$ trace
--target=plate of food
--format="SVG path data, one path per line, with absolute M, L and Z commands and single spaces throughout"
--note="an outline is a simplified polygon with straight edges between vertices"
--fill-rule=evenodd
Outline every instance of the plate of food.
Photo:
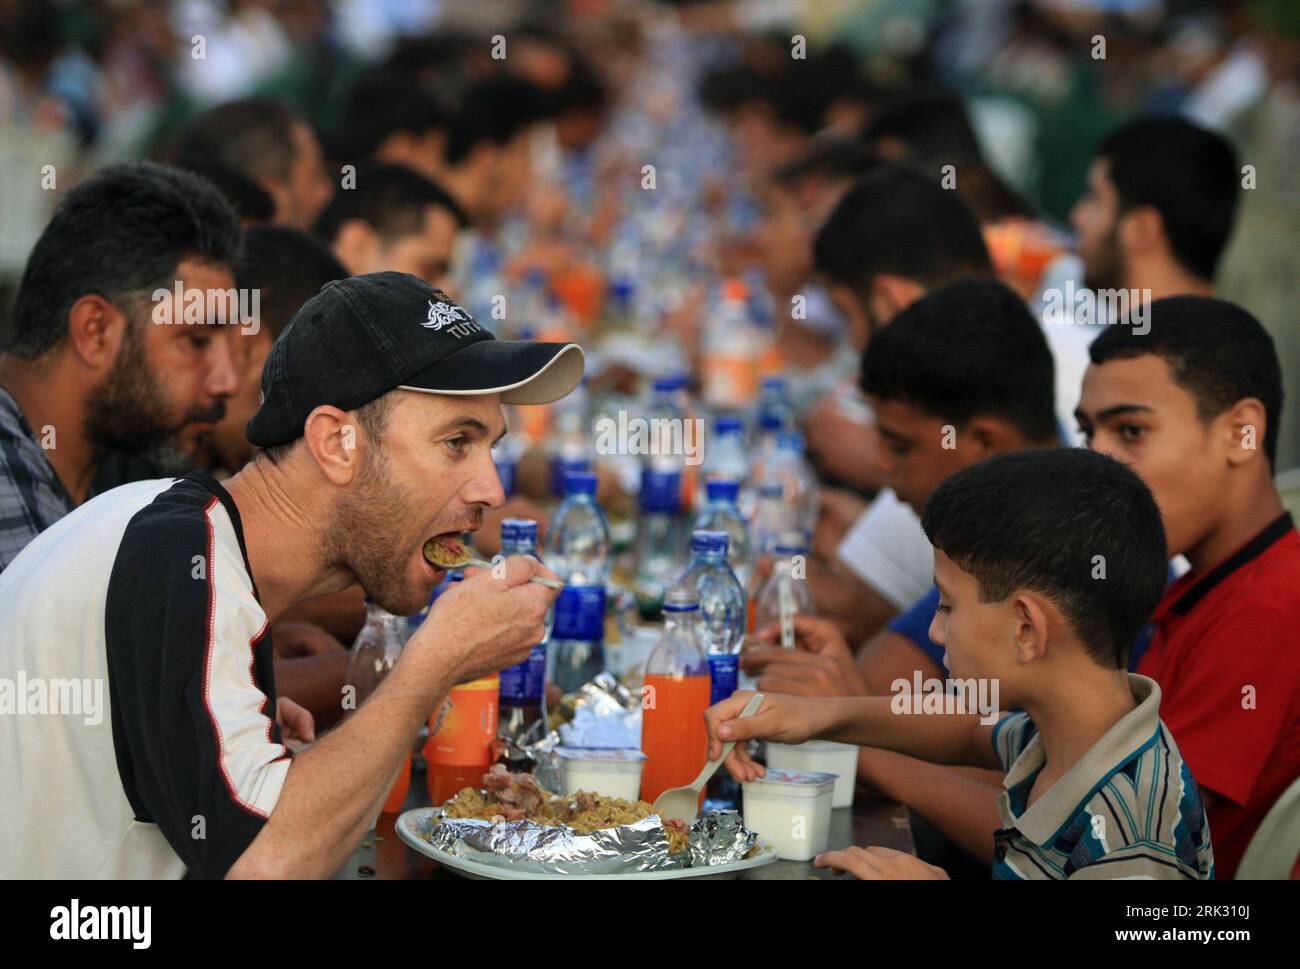
M 734 878 L 744 871 L 776 861 L 775 851 L 744 828 L 736 812 L 709 813 L 691 824 L 655 815 L 650 804 L 581 791 L 567 797 L 543 791 L 531 774 L 508 774 L 500 764 L 484 775 L 483 789 L 465 788 L 444 805 L 406 811 L 397 819 L 396 832 L 406 845 L 447 867 L 475 878 L 535 880 L 560 878 L 654 880 L 690 878 Z

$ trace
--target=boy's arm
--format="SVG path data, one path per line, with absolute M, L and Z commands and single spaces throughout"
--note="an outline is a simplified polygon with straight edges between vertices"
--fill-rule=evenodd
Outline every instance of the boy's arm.
M 996 800 L 1001 790 L 1001 771 L 995 772 L 975 768 L 938 765 L 889 751 L 863 747 L 859 752 L 859 777 L 889 799 L 905 804 L 975 859 L 991 864 L 994 844 L 993 832 L 1002 826 Z
M 993 725 L 981 725 L 979 715 L 904 713 L 893 711 L 900 697 L 803 698 L 784 695 L 768 695 L 757 713 L 741 721 L 736 718 L 754 693 L 741 690 L 704 713 L 710 736 L 709 758 L 720 756 L 723 742 L 759 738 L 797 744 L 810 739 L 822 739 L 892 750 L 936 763 L 994 768 L 1000 767 L 991 743 Z M 734 775 L 743 782 L 763 776 L 744 750 L 744 745 L 739 743 L 728 761 Z

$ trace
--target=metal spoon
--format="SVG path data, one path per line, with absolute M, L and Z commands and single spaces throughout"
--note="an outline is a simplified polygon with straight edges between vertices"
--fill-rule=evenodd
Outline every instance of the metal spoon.
M 689 823 L 693 822 L 698 815 L 700 793 L 730 753 L 736 742 L 732 740 L 725 743 L 720 757 L 707 763 L 692 784 L 688 786 L 669 789 L 660 794 L 653 805 L 653 812 L 659 815 L 661 819 L 681 819 Z M 753 696 L 736 719 L 747 718 L 757 712 L 765 697 L 761 693 Z
M 462 547 L 463 556 L 453 561 L 441 561 L 430 554 L 430 545 L 436 545 L 440 548 L 446 550 L 447 545 L 431 542 L 425 544 L 423 551 L 426 560 L 436 568 L 442 570 L 460 568 L 468 566 L 491 569 L 494 564 L 469 552 L 468 548 Z M 564 582 L 542 576 L 532 576 L 529 581 L 557 590 L 562 590 L 565 586 Z

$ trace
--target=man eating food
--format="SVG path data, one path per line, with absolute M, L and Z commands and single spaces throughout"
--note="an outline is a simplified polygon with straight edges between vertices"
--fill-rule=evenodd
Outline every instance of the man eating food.
M 532 558 L 512 557 L 502 573 L 481 572 L 443 594 L 377 691 L 343 725 L 294 757 L 282 743 L 288 733 L 313 738 L 312 719 L 296 706 L 276 701 L 269 622 L 301 600 L 358 584 L 383 608 L 402 615 L 421 610 L 442 575 L 422 555 L 425 542 L 477 528 L 484 511 L 505 501 L 490 449 L 505 431 L 501 403 L 545 403 L 565 396 L 581 379 L 584 355 L 577 345 L 498 341 L 444 294 L 408 274 L 380 273 L 331 282 L 301 308 L 270 352 L 262 378 L 263 404 L 246 428 L 258 456 L 223 485 L 202 474 L 126 485 L 84 504 L 30 543 L 0 577 L 0 613 L 7 617 L 0 666 L 52 701 L 0 719 L 0 771 L 16 782 L 0 807 L 0 824 L 15 835 L 0 845 L 0 877 L 328 877 L 349 857 L 377 813 L 421 726 L 453 686 L 524 660 L 556 593 L 528 579 L 552 574 Z

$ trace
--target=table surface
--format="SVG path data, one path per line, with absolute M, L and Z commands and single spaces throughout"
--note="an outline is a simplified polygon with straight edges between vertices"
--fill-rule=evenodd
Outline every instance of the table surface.
M 335 878 L 343 880 L 372 879 L 459 879 L 465 876 L 447 869 L 404 844 L 395 832 L 396 814 L 380 815 L 375 830 L 367 836 Z M 831 849 L 855 845 L 878 845 L 915 854 L 908 810 L 901 804 L 872 797 L 860 787 L 854 806 L 833 810 L 828 842 Z M 831 879 L 832 872 L 816 868 L 812 862 L 779 861 L 741 873 L 741 879 Z M 431 805 L 424 774 L 417 763 L 403 811 Z

